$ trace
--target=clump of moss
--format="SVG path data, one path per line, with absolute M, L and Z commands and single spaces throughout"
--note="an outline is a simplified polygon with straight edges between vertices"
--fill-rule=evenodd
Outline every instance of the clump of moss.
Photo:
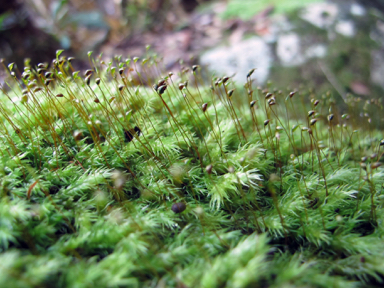
M 7 68 L 10 78 L 0 95 L 0 174 L 0 283 L 2 287 L 243 287 L 309 287 L 352 287 L 383 282 L 383 198 L 384 173 L 380 161 L 384 144 L 381 133 L 374 130 L 368 114 L 360 121 L 356 116 L 339 113 L 330 93 L 317 100 L 312 93 L 254 87 L 251 70 L 243 89 L 235 86 L 230 77 L 215 78 L 211 85 L 205 85 L 197 65 L 178 74 L 163 75 L 157 58 L 122 60 L 118 57 L 109 63 L 92 58 L 93 67 L 82 75 L 73 69 L 70 58 L 61 58 L 59 51 L 52 65 L 40 64 L 34 68 L 26 66 L 21 74 L 12 64 Z M 355 113 L 360 103 L 352 97 L 347 104 Z

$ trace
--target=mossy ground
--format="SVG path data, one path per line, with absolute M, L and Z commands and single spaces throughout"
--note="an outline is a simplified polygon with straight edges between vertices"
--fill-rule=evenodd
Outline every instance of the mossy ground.
M 91 59 L 94 67 L 83 76 L 73 71 L 70 61 L 58 57 L 50 67 L 43 64 L 36 69 L 28 68 L 21 75 L 11 64 L 9 87 L 2 87 L 0 120 L 0 181 L 0 287 L 356 287 L 381 284 L 383 280 L 383 200 L 384 171 L 380 166 L 382 133 L 375 129 L 368 112 L 371 105 L 350 97 L 346 104 L 351 114 L 339 114 L 332 94 L 318 95 L 306 92 L 253 87 L 251 74 L 246 80 L 245 89 L 238 88 L 226 77 L 213 80 L 212 85 L 206 85 L 198 67 L 183 70 L 179 75 L 163 76 L 157 57 L 122 61 L 120 57 L 109 63 Z M 383 111 L 377 101 L 376 111 Z M 360 108 L 364 116 L 358 119 Z

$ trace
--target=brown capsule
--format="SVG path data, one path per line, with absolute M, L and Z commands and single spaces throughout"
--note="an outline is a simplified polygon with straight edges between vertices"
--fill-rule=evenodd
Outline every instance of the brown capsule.
M 180 83 L 179 86 L 179 90 L 183 90 L 185 86 L 183 83 Z
M 275 99 L 270 99 L 268 102 L 269 106 L 272 106 L 276 104 L 277 103 L 273 100 Z
M 207 103 L 204 103 L 202 106 L 202 111 L 205 112 L 206 112 L 207 108 Z
M 228 91 L 228 96 L 231 97 L 232 96 L 235 89 L 232 89 Z
M 297 92 L 293 92 L 293 91 L 289 93 L 289 97 L 292 98 L 296 93 Z
M 268 125 L 270 121 L 269 119 L 268 119 L 264 121 L 264 126 Z
M 384 146 L 384 140 L 383 138 L 380 142 L 380 146 Z
M 361 168 L 365 170 L 366 170 L 367 165 L 364 163 L 360 163 Z
M 319 103 L 320 101 L 319 100 L 315 100 L 314 103 L 315 108 Z
M 123 90 L 125 86 L 121 84 L 118 86 L 118 90 L 121 91 Z
M 73 136 L 76 141 L 80 140 L 81 139 L 83 135 L 81 131 L 77 130 L 75 132 L 74 130 Z
M 34 82 L 29 82 L 28 85 L 29 89 L 30 87 L 31 89 L 36 87 L 38 85 Z
M 229 79 L 228 75 L 227 77 L 226 75 L 224 78 L 223 76 L 222 82 L 225 84 Z
M 34 93 L 38 92 L 42 90 L 42 88 L 38 87 L 33 90 Z
M 373 153 L 370 157 L 372 159 L 376 158 L 377 157 L 377 153 Z
M 166 85 L 166 80 L 164 79 L 162 79 L 158 81 L 157 86 L 159 87 L 165 85 Z
M 40 68 L 38 69 L 37 70 L 38 74 L 40 75 L 45 71 L 47 70 L 44 68 Z
M 60 188 L 57 186 L 54 185 L 50 187 L 49 190 L 49 194 L 55 194 L 59 192 Z
M 69 64 L 70 62 L 71 64 L 72 60 L 76 59 L 74 57 L 69 57 L 67 60 Z
M 96 78 L 95 81 L 96 84 L 99 85 L 101 80 L 100 78 Z
M 140 136 L 141 132 L 141 129 L 138 127 L 136 126 L 132 129 L 122 131 L 124 132 L 124 137 L 126 142 L 131 142 L 133 139 L 135 135 Z
M 311 119 L 310 124 L 311 126 L 315 124 L 317 121 L 317 119 Z
M 329 115 L 328 116 L 328 121 L 332 121 L 334 117 L 334 116 L 335 115 L 331 114 Z
M 193 65 L 192 67 L 192 71 L 195 72 L 198 68 L 200 66 L 196 65 Z
M 173 72 L 169 72 L 168 75 L 170 77 L 172 77 L 174 75 Z
M 54 80 L 52 79 L 46 79 L 44 83 L 45 85 L 46 86 L 47 86 Z
M 66 59 L 62 58 L 59 60 L 59 64 L 62 65 L 64 64 L 65 60 Z
M 23 72 L 22 74 L 22 78 L 25 80 L 26 80 L 30 77 L 30 73 Z
M 84 75 L 87 76 L 89 76 L 93 74 L 93 70 L 91 69 L 87 69 L 89 70 L 86 70 Z
M 367 156 L 366 158 L 365 156 L 361 158 L 361 162 L 364 163 L 367 161 Z
M 59 98 L 61 97 L 64 97 L 64 95 L 60 93 L 55 96 Z
M 119 74 L 122 75 L 124 72 L 124 68 L 120 68 L 119 70 Z
M 250 106 L 251 108 L 254 107 L 254 106 L 256 102 L 256 100 L 254 100 L 250 102 Z
M 313 134 L 312 129 L 308 129 L 308 132 L 311 136 Z
M 96 103 L 100 103 L 100 100 L 97 98 L 95 98 L 94 101 Z
M 46 78 L 51 78 L 53 74 L 52 72 L 46 72 L 45 75 Z
M 308 117 L 310 117 L 314 115 L 316 113 L 314 112 L 316 111 L 312 110 L 308 112 Z
M 271 93 L 267 93 L 265 97 L 267 99 L 273 96 L 273 94 Z
M 40 63 L 36 66 L 39 68 L 45 68 L 48 66 L 44 63 Z
M 178 202 L 173 204 L 171 209 L 174 213 L 178 214 L 183 212 L 186 208 L 186 204 L 182 202 Z
M 255 69 L 251 69 L 248 73 L 246 77 L 248 78 L 251 77 L 252 74 L 254 73 Z
M 374 169 L 375 169 L 381 166 L 383 164 L 379 162 L 374 162 L 376 163 L 371 164 L 371 168 Z
M 90 84 L 90 80 L 92 75 L 88 75 L 85 79 L 86 84 L 89 86 Z
M 159 87 L 157 91 L 159 94 L 160 95 L 162 95 L 165 91 L 167 89 L 167 85 L 163 85 Z
M 212 174 L 212 168 L 213 168 L 212 164 L 211 164 L 207 166 L 206 169 L 207 174 Z

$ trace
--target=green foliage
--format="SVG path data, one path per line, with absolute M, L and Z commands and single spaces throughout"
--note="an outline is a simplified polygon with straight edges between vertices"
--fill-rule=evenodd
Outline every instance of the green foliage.
M 348 98 L 349 115 L 338 112 L 330 92 L 317 100 L 314 94 L 300 91 L 254 88 L 250 74 L 243 89 L 239 86 L 233 96 L 229 91 L 236 87 L 228 77 L 214 79 L 212 87 L 205 87 L 198 67 L 165 77 L 159 74 L 159 60 L 151 56 L 141 65 L 139 59 L 121 62 L 121 57 L 108 63 L 89 57 L 94 66 L 83 74 L 74 72 L 70 62 L 59 53 L 51 66 L 25 67 L 21 76 L 9 65 L 8 87 L 1 87 L 0 102 L 0 287 L 149 287 L 354 287 L 383 282 L 383 203 L 384 171 L 379 162 L 382 157 L 382 134 L 374 129 L 369 116 L 360 117 L 360 109 L 367 110 L 367 103 L 362 108 L 357 98 Z
M 285 13 L 293 11 L 306 5 L 307 4 L 315 2 L 320 2 L 323 0 L 260 0 L 230 0 L 228 4 L 226 9 L 222 15 L 225 18 L 233 18 L 238 17 L 246 20 L 251 18 L 261 11 L 270 7 L 273 7 L 275 13 Z

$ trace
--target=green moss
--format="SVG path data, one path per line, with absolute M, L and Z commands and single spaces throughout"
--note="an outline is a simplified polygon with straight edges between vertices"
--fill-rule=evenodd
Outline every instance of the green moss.
M 144 64 L 115 61 L 104 65 L 93 59 L 93 76 L 83 77 L 78 73 L 72 74 L 72 66 L 62 57 L 52 67 L 42 68 L 53 73 L 51 83 L 47 85 L 44 74 L 38 75 L 34 69 L 26 67 L 22 78 L 10 77 L 0 96 L 0 154 L 0 287 L 142 287 L 155 286 L 176 287 L 301 287 L 353 287 L 381 282 L 384 271 L 382 238 L 383 230 L 382 188 L 384 184 L 384 171 L 378 164 L 382 155 L 380 143 L 382 133 L 374 129 L 365 116 L 364 121 L 354 118 L 363 107 L 353 97 L 345 103 L 354 114 L 342 115 L 337 111 L 331 93 L 318 98 L 315 92 L 262 90 L 252 86 L 251 77 L 247 79 L 246 91 L 238 87 L 230 98 L 228 91 L 236 87 L 230 80 L 217 79 L 212 88 L 202 85 L 199 68 L 193 74 L 189 71 L 163 78 L 158 74 L 157 58 L 151 58 Z M 362 156 L 369 156 L 365 163 L 359 163 Z M 120 73 L 111 66 L 123 68 Z M 326 119 L 333 112 L 333 120 Z

